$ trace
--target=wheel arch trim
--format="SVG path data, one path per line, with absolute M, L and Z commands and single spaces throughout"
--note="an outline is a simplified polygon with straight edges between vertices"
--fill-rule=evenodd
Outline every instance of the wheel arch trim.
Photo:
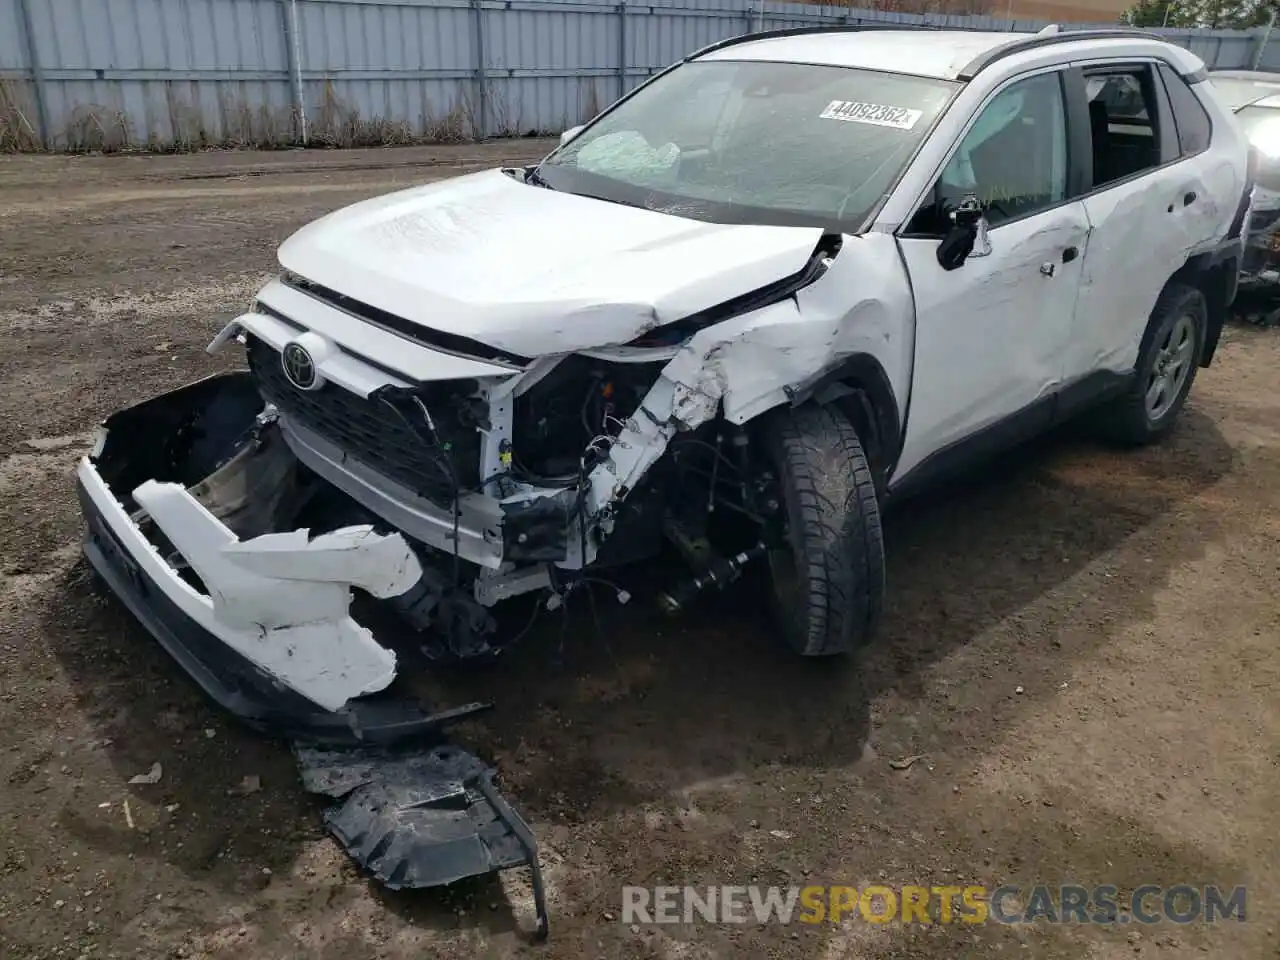
M 1203 368 L 1210 366 L 1220 340 L 1228 311 L 1235 299 L 1238 283 L 1241 243 L 1239 237 L 1226 240 L 1213 249 L 1195 254 L 1170 276 L 1160 294 L 1172 286 L 1180 284 L 1194 287 L 1204 295 L 1208 308 L 1208 316 L 1199 366 Z M 1144 335 L 1143 347 L 1151 329 L 1149 323 Z
M 903 427 L 899 402 L 889 377 L 881 361 L 871 354 L 859 352 L 844 358 L 836 365 L 823 371 L 811 379 L 786 391 L 792 408 L 807 403 L 838 406 L 861 432 L 872 430 L 874 435 L 860 437 L 877 467 L 879 485 L 883 486 L 892 474 L 900 456 L 903 443 Z

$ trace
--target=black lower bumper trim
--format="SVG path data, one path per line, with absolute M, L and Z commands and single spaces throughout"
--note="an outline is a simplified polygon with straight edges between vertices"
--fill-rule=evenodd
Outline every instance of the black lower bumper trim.
M 108 587 L 211 699 L 241 720 L 260 731 L 292 739 L 331 744 L 384 744 L 436 734 L 444 724 L 490 708 L 489 704 L 474 703 L 437 713 L 428 713 L 413 701 L 381 695 L 352 701 L 339 712 L 324 711 L 274 679 L 188 617 L 129 556 L 79 481 L 78 493 L 87 528 L 83 548 L 86 558 Z
M 535 939 L 545 939 L 549 930 L 546 897 L 534 838 L 526 823 L 493 786 L 494 771 L 473 755 L 449 744 L 426 749 L 401 748 L 393 750 L 377 748 L 327 749 L 296 745 L 294 749 L 306 790 L 339 801 L 326 811 L 325 824 L 351 857 L 381 883 L 392 889 L 421 889 L 448 884 L 466 878 L 522 866 L 531 869 L 536 920 Z

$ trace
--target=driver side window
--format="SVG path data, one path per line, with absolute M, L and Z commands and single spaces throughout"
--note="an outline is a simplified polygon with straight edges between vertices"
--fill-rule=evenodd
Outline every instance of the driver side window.
M 983 109 L 944 168 L 929 197 L 907 227 L 910 235 L 944 235 L 951 225 L 950 215 L 968 195 L 978 198 L 990 227 L 1054 206 L 1067 198 L 1067 136 L 1064 98 L 1060 73 L 1047 73 L 1016 82 L 998 93 Z

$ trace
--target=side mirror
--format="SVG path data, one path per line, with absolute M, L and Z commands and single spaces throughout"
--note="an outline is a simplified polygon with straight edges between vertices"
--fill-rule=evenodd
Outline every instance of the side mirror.
M 955 224 L 939 243 L 937 250 L 937 260 L 943 269 L 949 271 L 956 269 L 963 265 L 973 250 L 977 232 L 974 224 Z
M 561 133 L 559 140 L 559 145 L 563 147 L 578 135 L 583 129 L 585 125 L 577 125 L 567 129 Z
M 987 233 L 988 226 L 983 208 L 975 196 L 969 195 L 964 198 L 957 208 L 949 213 L 953 225 L 940 242 L 937 251 L 937 259 L 942 268 L 949 271 L 959 268 L 971 257 L 989 256 L 991 249 Z

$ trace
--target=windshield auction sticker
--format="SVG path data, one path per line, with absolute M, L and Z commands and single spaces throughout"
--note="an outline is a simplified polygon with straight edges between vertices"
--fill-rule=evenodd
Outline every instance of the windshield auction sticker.
M 922 111 L 913 109 L 855 101 L 834 100 L 820 113 L 820 118 L 868 124 L 904 130 L 911 130 L 922 116 Z

